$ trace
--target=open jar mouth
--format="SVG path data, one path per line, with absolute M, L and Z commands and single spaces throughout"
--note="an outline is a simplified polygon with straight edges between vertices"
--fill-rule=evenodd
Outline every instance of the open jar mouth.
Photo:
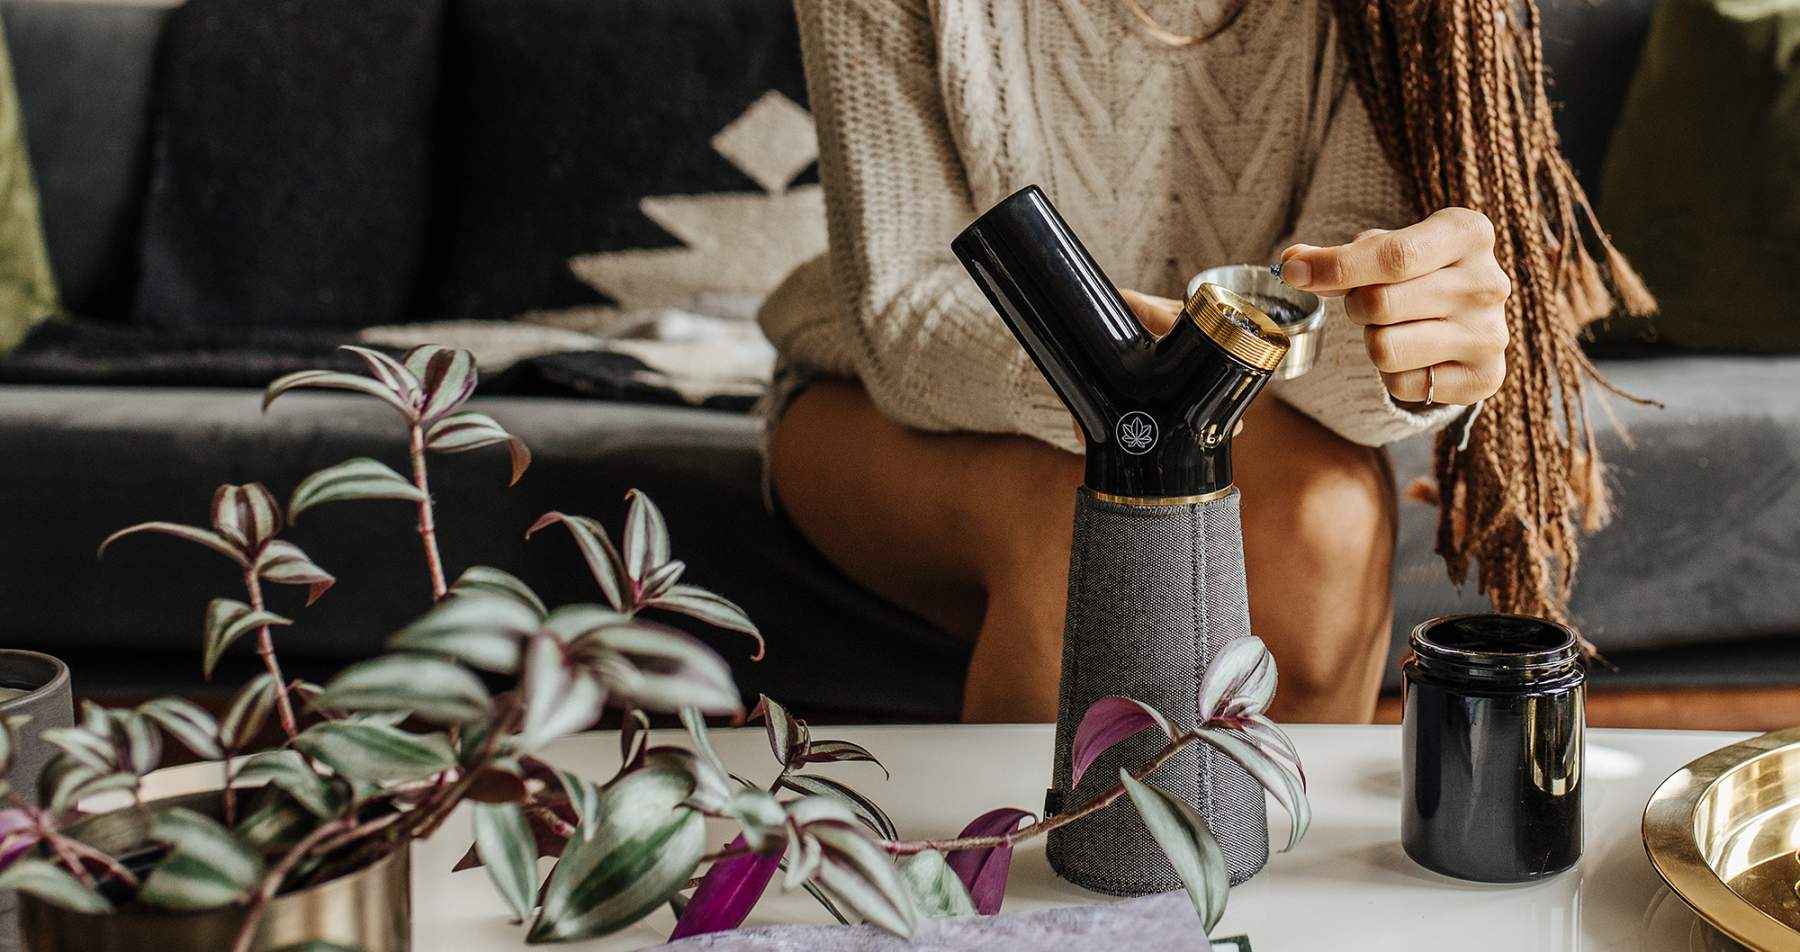
M 1491 613 L 1473 613 L 1438 617 L 1419 624 L 1411 632 L 1410 645 L 1418 663 L 1425 668 L 1477 679 L 1527 681 L 1558 675 L 1574 669 L 1580 660 L 1579 638 L 1569 626 L 1532 616 Z

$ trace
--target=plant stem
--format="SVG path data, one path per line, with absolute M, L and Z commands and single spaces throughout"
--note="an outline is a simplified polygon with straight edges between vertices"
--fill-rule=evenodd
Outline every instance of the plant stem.
M 79 857 L 95 861 L 105 868 L 109 874 L 124 883 L 128 888 L 135 889 L 139 884 L 138 877 L 111 856 L 78 840 L 52 831 L 47 837 L 55 841 L 60 852 L 65 848 Z
M 419 516 L 418 531 L 422 541 L 432 586 L 434 600 L 441 600 L 446 596 L 447 588 L 442 561 L 437 542 L 434 511 L 429 491 L 425 454 L 424 431 L 418 423 L 410 426 L 410 454 L 415 485 L 424 496 L 418 504 Z
M 289 696 L 285 679 L 275 653 L 272 633 L 269 626 L 263 625 L 258 630 L 258 652 L 273 680 L 273 687 L 280 723 L 287 736 L 291 738 L 298 733 L 297 723 Z M 253 611 L 262 611 L 265 605 L 259 580 L 254 568 L 245 569 L 244 580 Z
M 1084 819 L 1111 805 L 1126 793 L 1123 784 L 1119 782 L 1078 809 L 1040 820 L 1007 834 L 978 837 L 962 837 L 944 840 L 912 841 L 878 841 L 878 845 L 894 855 L 908 855 L 932 849 L 942 852 L 970 849 L 1011 847 L 1018 843 Z M 1159 768 L 1183 748 L 1199 740 L 1199 733 L 1189 731 L 1170 742 L 1153 758 L 1131 773 L 1133 779 L 1142 780 Z
M 250 898 L 243 922 L 232 946 L 232 952 L 249 952 L 255 937 L 257 925 L 266 907 L 279 891 L 281 884 L 296 865 L 317 847 L 328 840 L 338 843 L 356 838 L 378 830 L 394 822 L 396 815 L 391 814 L 358 825 L 354 816 L 347 816 L 319 826 L 296 844 L 265 874 Z

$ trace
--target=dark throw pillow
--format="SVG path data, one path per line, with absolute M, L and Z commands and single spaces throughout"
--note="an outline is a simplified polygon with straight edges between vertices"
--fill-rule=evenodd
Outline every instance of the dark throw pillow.
M 423 248 L 429 129 L 437 82 L 443 0 L 191 0 L 169 17 L 158 84 L 153 176 L 142 242 L 142 275 L 133 319 L 143 324 L 170 328 L 199 326 L 353 328 L 401 320 Z
M 644 214 L 639 201 L 646 197 L 732 192 L 781 195 L 812 154 L 798 150 L 798 164 L 756 182 L 714 148 L 713 138 L 773 91 L 791 102 L 764 107 L 778 121 L 806 101 L 791 0 L 454 0 L 449 23 L 435 170 L 433 246 L 421 283 L 417 311 L 434 318 L 507 319 L 524 313 L 606 303 L 605 297 L 571 273 L 570 258 L 625 249 L 681 248 L 682 243 Z M 809 122 L 786 145 L 812 149 Z
M 39 203 L 24 140 L 21 115 L 8 56 L 4 31 L 0 29 L 0 354 L 12 350 L 36 322 L 56 312 L 56 293 L 39 213 Z
M 1668 0 L 1660 4 L 1618 129 L 1610 145 L 1600 213 L 1618 247 L 1629 256 L 1661 303 L 1662 313 L 1649 324 L 1648 333 L 1672 346 L 1693 350 L 1800 353 L 1800 295 L 1793 282 L 1800 269 L 1800 58 L 1795 57 L 1795 38 L 1800 36 L 1800 5 L 1718 0 Z

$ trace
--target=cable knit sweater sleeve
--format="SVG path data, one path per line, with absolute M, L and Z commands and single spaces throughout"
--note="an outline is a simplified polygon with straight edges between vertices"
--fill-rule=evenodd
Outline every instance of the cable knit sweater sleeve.
M 1346 242 L 1365 229 L 1405 227 L 1412 219 L 1397 174 L 1383 154 L 1360 95 L 1343 70 L 1336 70 L 1335 90 L 1313 173 L 1305 187 L 1294 231 L 1273 253 L 1296 241 L 1323 246 Z M 1283 400 L 1350 441 L 1375 447 L 1442 427 L 1463 409 L 1449 405 L 1418 412 L 1397 406 L 1367 355 L 1361 328 L 1347 317 L 1341 298 L 1327 300 L 1327 321 L 1313 370 L 1301 377 L 1277 383 L 1270 389 Z M 1327 50 L 1335 50 L 1335 38 L 1329 38 Z
M 937 88 L 932 27 L 925 0 L 798 0 L 809 95 L 820 137 L 820 173 L 825 188 L 833 299 L 849 311 L 844 355 L 876 405 L 893 419 L 918 429 L 1060 435 L 1059 446 L 1076 448 L 1067 412 L 949 250 L 950 239 L 977 214 Z

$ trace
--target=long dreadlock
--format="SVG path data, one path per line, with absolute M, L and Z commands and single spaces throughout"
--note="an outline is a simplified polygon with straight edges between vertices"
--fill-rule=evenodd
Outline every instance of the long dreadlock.
M 1419 215 L 1454 205 L 1485 213 L 1495 226 L 1497 261 L 1514 282 L 1507 312 L 1510 338 L 1507 380 L 1476 417 L 1465 441 L 1456 427 L 1438 437 L 1434 459 L 1440 515 L 1436 547 L 1455 582 L 1465 580 L 1472 560 L 1479 562 L 1478 584 L 1498 610 L 1564 618 L 1578 562 L 1578 533 L 1602 527 L 1610 515 L 1608 488 L 1585 401 L 1584 378 L 1617 395 L 1578 346 L 1581 326 L 1613 311 L 1615 299 L 1632 315 L 1652 312 L 1655 300 L 1600 229 L 1584 191 L 1560 151 L 1543 75 L 1539 12 L 1534 0 L 1333 0 L 1343 46 L 1385 152 L 1408 186 Z

